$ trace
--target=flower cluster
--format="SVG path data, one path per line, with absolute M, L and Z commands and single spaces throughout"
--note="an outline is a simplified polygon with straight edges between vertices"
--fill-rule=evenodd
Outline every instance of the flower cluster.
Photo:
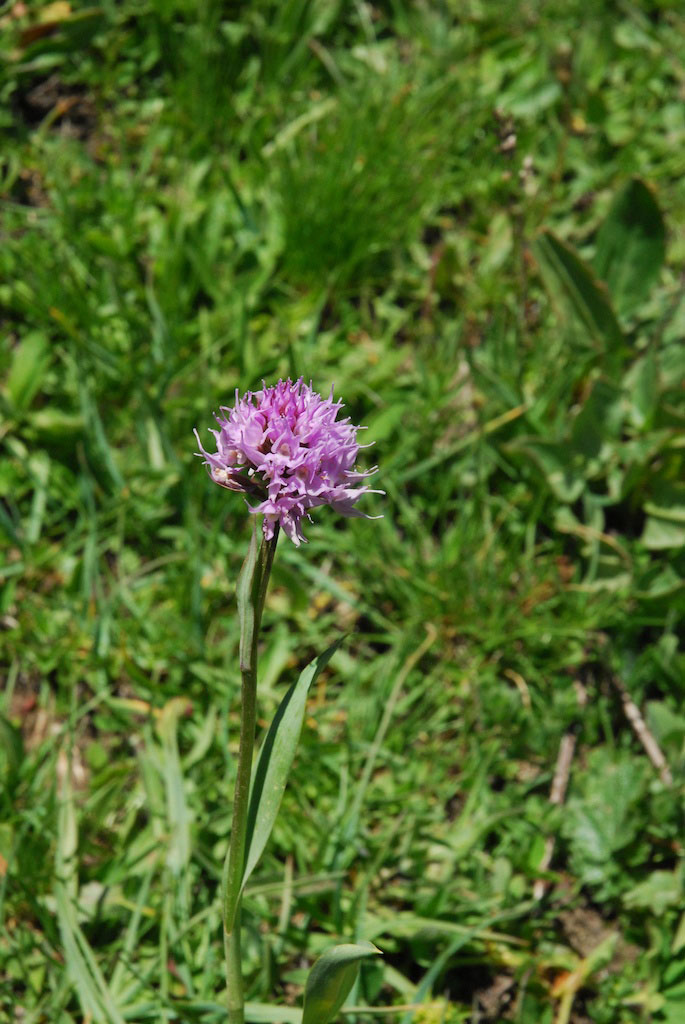
M 327 504 L 343 515 L 373 518 L 355 509 L 355 502 L 372 488 L 356 485 L 375 471 L 359 472 L 354 468 L 360 447 L 356 440 L 357 427 L 347 419 L 336 419 L 343 403 L 333 400 L 333 391 L 325 400 L 301 379 L 293 383 L 289 378 L 254 393 L 248 392 L 241 398 L 237 390 L 233 409 L 221 408 L 222 415 L 216 417 L 220 429 L 214 431 L 217 453 L 206 452 L 195 430 L 202 457 L 213 480 L 223 486 L 259 499 L 259 504 L 250 507 L 251 512 L 263 514 L 263 531 L 267 539 L 273 537 L 276 522 L 297 546 L 304 540 L 301 522 L 312 508 Z

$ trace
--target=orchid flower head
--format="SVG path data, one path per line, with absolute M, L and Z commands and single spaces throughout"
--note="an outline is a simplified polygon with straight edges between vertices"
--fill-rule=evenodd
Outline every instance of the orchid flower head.
M 263 532 L 267 540 L 272 538 L 277 523 L 297 546 L 306 539 L 302 531 L 302 521 L 314 507 L 329 505 L 343 516 L 373 518 L 355 508 L 357 501 L 366 493 L 379 493 L 362 482 L 375 472 L 375 467 L 365 472 L 356 469 L 357 456 L 362 447 L 355 438 L 362 427 L 354 426 L 348 418 L 337 419 L 343 402 L 333 400 L 333 388 L 328 398 L 323 398 L 301 379 L 293 382 L 289 378 L 241 397 L 237 389 L 233 408 L 222 407 L 216 418 L 219 429 L 210 429 L 216 440 L 216 452 L 210 453 L 203 447 L 196 429 L 199 453 L 213 480 L 225 488 L 243 493 L 259 502 L 249 506 L 251 513 L 263 514 Z

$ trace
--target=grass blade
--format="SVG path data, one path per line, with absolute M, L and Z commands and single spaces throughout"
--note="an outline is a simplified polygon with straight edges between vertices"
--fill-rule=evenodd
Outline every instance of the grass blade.
M 73 794 L 69 777 L 69 766 L 65 764 L 58 817 L 56 867 L 54 890 L 59 928 L 64 950 L 67 972 L 76 989 L 84 1013 L 90 1016 L 96 1024 L 124 1024 L 124 1020 L 116 1006 L 90 946 L 77 920 L 76 899 L 78 886 L 76 856 L 77 846 L 77 828 Z

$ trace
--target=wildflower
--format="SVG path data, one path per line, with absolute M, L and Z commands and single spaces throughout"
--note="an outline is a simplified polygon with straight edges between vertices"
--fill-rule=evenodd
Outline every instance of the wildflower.
M 343 402 L 333 400 L 333 388 L 329 397 L 324 399 L 301 379 L 293 383 L 289 378 L 254 393 L 248 392 L 241 398 L 237 390 L 233 409 L 221 408 L 222 415 L 215 416 L 220 429 L 214 431 L 217 453 L 206 452 L 195 430 L 202 457 L 212 479 L 222 486 L 260 500 L 258 505 L 250 506 L 250 512 L 263 514 L 263 529 L 266 539 L 272 539 L 277 523 L 297 546 L 304 540 L 302 520 L 312 508 L 328 504 L 343 516 L 372 518 L 354 507 L 360 496 L 373 490 L 359 483 L 376 471 L 360 472 L 354 468 L 360 447 L 356 440 L 357 431 L 363 428 L 351 424 L 349 418 L 337 420 Z

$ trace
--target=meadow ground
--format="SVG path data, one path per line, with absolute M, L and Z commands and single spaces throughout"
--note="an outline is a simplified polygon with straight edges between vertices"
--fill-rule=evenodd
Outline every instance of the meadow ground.
M 685 600 L 685 355 L 685 15 L 677 0 L 365 2 L 136 0 L 0 4 L 5 59 L 0 70 L 0 585 L 0 1018 L 13 1024 L 224 1020 L 218 880 L 229 827 L 239 708 L 234 584 L 250 531 L 242 498 L 212 485 L 193 453 L 217 408 L 243 389 L 302 374 L 324 393 L 333 382 L 354 421 L 366 423 L 383 496 L 364 499 L 381 520 L 345 520 L 321 509 L 302 549 L 281 540 L 265 616 L 259 723 L 269 721 L 288 681 L 342 631 L 350 634 L 317 684 L 275 834 L 246 894 L 245 945 L 251 1020 L 297 1022 L 302 983 L 314 955 L 333 941 L 370 938 L 385 954 L 363 968 L 346 1021 L 443 1024 L 681 1024 L 685 1019 L 685 903 L 683 828 L 685 654 L 678 640 Z M 569 772 L 563 803 L 552 780 L 565 755 Z

